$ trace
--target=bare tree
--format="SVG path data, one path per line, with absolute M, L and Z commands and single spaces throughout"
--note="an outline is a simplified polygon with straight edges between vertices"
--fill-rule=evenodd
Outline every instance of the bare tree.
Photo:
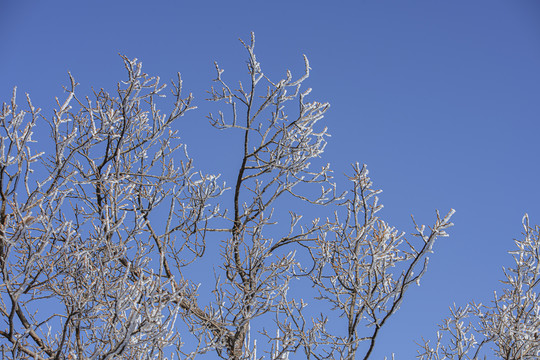
M 501 294 L 495 293 L 490 305 L 472 302 L 464 307 L 454 307 L 451 311 L 451 315 L 441 325 L 434 345 L 424 339 L 418 358 L 428 360 L 457 359 L 477 359 L 495 356 L 500 359 L 517 360 L 536 359 L 540 358 L 540 299 L 536 291 L 540 281 L 540 227 L 529 225 L 529 218 L 527 214 L 523 218 L 523 238 L 515 241 L 517 249 L 511 252 L 515 265 L 504 270 L 503 290 Z
M 115 95 L 100 89 L 88 97 L 78 96 L 72 75 L 65 100 L 59 101 L 52 117 L 46 119 L 27 97 L 27 109 L 18 108 L 15 90 L 10 104 L 4 104 L 0 116 L 0 198 L 1 350 L 4 359 L 152 359 L 173 358 L 192 359 L 209 352 L 224 359 L 287 359 L 291 353 L 311 359 L 369 359 L 381 329 L 399 307 L 410 285 L 418 282 L 426 270 L 427 257 L 437 237 L 446 235 L 453 209 L 428 229 L 417 224 L 414 242 L 378 217 L 381 206 L 366 167 L 354 164 L 350 177 L 350 192 L 337 192 L 328 163 L 315 167 L 326 146 L 327 128 L 319 126 L 329 104 L 305 100 L 311 89 L 300 90 L 311 69 L 305 56 L 305 74 L 295 79 L 288 70 L 284 78 L 274 82 L 264 74 L 254 52 L 254 36 L 249 43 L 242 43 L 248 52 L 248 81 L 233 89 L 223 77 L 223 70 L 216 64 L 216 87 L 209 92 L 211 101 L 222 103 L 231 111 L 208 116 L 214 129 L 241 132 L 241 157 L 237 173 L 229 188 L 215 175 L 197 172 L 175 129 L 175 120 L 193 108 L 191 95 L 183 98 L 181 76 L 171 83 L 173 103 L 169 116 L 157 110 L 165 86 L 143 72 L 140 62 L 123 57 L 128 78 L 118 84 Z M 211 260 L 213 290 L 206 292 L 193 279 L 192 273 Z M 50 142 L 33 141 L 33 132 L 46 126 L 50 132 Z M 327 216 L 305 220 L 301 210 L 310 207 Z M 283 199 L 298 205 L 295 211 L 284 207 Z M 294 290 L 300 286 L 315 290 L 311 293 Z

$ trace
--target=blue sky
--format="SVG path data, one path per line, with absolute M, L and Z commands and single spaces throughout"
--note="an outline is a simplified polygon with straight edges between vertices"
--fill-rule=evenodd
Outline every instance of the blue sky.
M 451 208 L 457 209 L 450 235 L 437 243 L 421 287 L 411 289 L 408 298 L 383 332 L 374 358 L 378 359 L 395 351 L 398 359 L 410 359 L 416 354 L 415 341 L 435 335 L 436 325 L 446 314 L 451 303 L 464 304 L 473 299 L 487 303 L 502 276 L 501 266 L 511 264 L 512 239 L 520 236 L 520 220 L 527 211 L 533 223 L 540 223 L 539 161 L 540 143 L 540 2 L 532 0 L 434 1 L 324 1 L 95 1 L 1 2 L 0 9 L 0 102 L 8 102 L 14 85 L 20 93 L 29 92 L 34 103 L 50 115 L 55 96 L 63 97 L 62 85 L 68 84 L 68 69 L 81 85 L 79 93 L 102 87 L 113 90 L 115 83 L 125 77 L 119 53 L 142 60 L 145 71 L 167 81 L 181 71 L 186 91 L 193 92 L 198 110 L 181 119 L 178 127 L 199 169 L 223 173 L 225 181 L 235 166 L 234 151 L 214 151 L 211 146 L 226 146 L 231 141 L 208 125 L 205 116 L 213 108 L 203 101 L 214 77 L 213 60 L 218 60 L 232 84 L 243 76 L 245 53 L 237 38 L 249 39 L 250 30 L 256 33 L 258 57 L 266 73 L 275 78 L 283 75 L 287 68 L 299 75 L 303 65 L 302 54 L 307 54 L 313 71 L 308 85 L 313 88 L 311 99 L 332 103 L 325 121 L 331 135 L 324 159 L 332 164 L 339 186 L 346 187 L 342 174 L 356 161 L 367 164 L 376 187 L 382 188 L 383 217 L 403 231 L 412 231 L 411 214 L 421 223 L 433 223 L 435 208 L 445 213 Z

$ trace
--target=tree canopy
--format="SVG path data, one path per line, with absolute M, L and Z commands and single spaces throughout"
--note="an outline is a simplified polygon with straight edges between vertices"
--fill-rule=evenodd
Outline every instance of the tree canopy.
M 19 106 L 16 91 L 0 113 L 0 196 L 1 346 L 3 358 L 66 359 L 191 359 L 209 354 L 227 359 L 284 359 L 288 358 L 331 359 L 369 359 L 382 328 L 398 310 L 411 285 L 418 284 L 427 269 L 429 255 L 437 238 L 446 236 L 454 209 L 441 216 L 438 211 L 430 228 L 414 222 L 415 232 L 407 235 L 380 218 L 379 190 L 374 186 L 365 165 L 353 164 L 348 176 L 349 188 L 343 191 L 336 187 L 330 165 L 321 162 L 329 130 L 321 124 L 329 103 L 308 100 L 311 89 L 303 87 L 310 74 L 309 60 L 304 56 L 305 70 L 299 78 L 288 71 L 281 80 L 267 78 L 256 56 L 254 35 L 246 44 L 248 81 L 232 86 L 216 62 L 216 79 L 207 99 L 221 105 L 221 111 L 207 116 L 213 129 L 241 134 L 241 141 L 230 144 L 241 150 L 235 179 L 226 184 L 219 175 L 199 172 L 180 137 L 175 121 L 194 108 L 192 95 L 184 95 L 180 74 L 169 86 L 172 103 L 168 115 L 158 110 L 167 88 L 156 78 L 144 73 L 140 61 L 122 56 L 127 75 L 113 93 L 100 89 L 87 96 L 78 95 L 76 81 L 72 76 L 51 117 L 43 116 L 27 94 L 25 108 Z M 420 359 L 478 358 L 491 342 L 497 355 L 505 359 L 531 359 L 538 355 L 538 304 L 537 295 L 539 246 L 538 227 L 531 227 L 524 217 L 524 239 L 516 242 L 518 249 L 512 253 L 517 265 L 505 271 L 507 290 L 487 306 L 474 303 L 455 310 L 442 326 L 434 348 L 427 340 L 419 349 Z M 51 137 L 46 145 L 32 140 L 33 133 L 46 127 Z M 323 215 L 310 219 L 301 212 L 307 206 Z M 206 268 L 204 286 L 195 281 Z M 289 198 L 294 208 L 281 201 Z

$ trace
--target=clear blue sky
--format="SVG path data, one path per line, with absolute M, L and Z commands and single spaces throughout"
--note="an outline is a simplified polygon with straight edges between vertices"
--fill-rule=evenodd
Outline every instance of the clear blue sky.
M 20 93 L 29 92 L 34 103 L 50 115 L 55 96 L 64 97 L 61 86 L 68 84 L 67 71 L 71 71 L 85 92 L 92 87 L 114 89 L 114 84 L 125 77 L 118 53 L 142 59 L 145 71 L 167 80 L 182 72 L 185 89 L 194 92 L 199 110 L 180 120 L 181 133 L 200 169 L 229 175 L 237 163 L 226 157 L 231 153 L 211 151 L 210 146 L 227 142 L 204 119 L 210 108 L 202 101 L 214 75 L 213 61 L 217 59 L 232 82 L 243 76 L 245 53 L 237 38 L 249 39 L 250 30 L 256 33 L 259 60 L 270 76 L 281 76 L 287 68 L 300 73 L 303 53 L 309 57 L 313 72 L 308 84 L 314 89 L 311 98 L 332 103 L 325 122 L 332 134 L 324 158 L 332 164 L 341 186 L 346 186 L 341 176 L 355 160 L 368 165 L 376 185 L 384 190 L 380 200 L 386 207 L 381 216 L 402 230 L 411 231 L 410 213 L 419 221 L 430 225 L 436 208 L 446 213 L 451 207 L 457 209 L 450 237 L 438 242 L 421 287 L 411 289 L 407 300 L 383 332 L 374 359 L 396 352 L 398 359 L 412 359 L 416 353 L 415 341 L 435 335 L 436 323 L 446 316 L 451 303 L 464 304 L 472 299 L 489 302 L 502 274 L 501 267 L 512 263 L 506 252 L 513 247 L 512 239 L 519 236 L 521 216 L 527 211 L 533 223 L 540 223 L 540 2 L 535 0 L 421 1 L 116 1 L 0 1 L 0 102 L 8 102 L 13 86 L 17 85 Z

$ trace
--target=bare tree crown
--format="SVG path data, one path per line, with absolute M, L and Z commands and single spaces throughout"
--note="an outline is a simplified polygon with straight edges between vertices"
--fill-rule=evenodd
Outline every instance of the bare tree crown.
M 350 188 L 346 193 L 337 192 L 329 164 L 317 165 L 326 145 L 327 128 L 320 124 L 330 104 L 307 100 L 310 90 L 302 88 L 311 70 L 306 56 L 304 74 L 297 78 L 290 72 L 276 82 L 265 75 L 254 51 L 255 40 L 253 34 L 249 43 L 242 42 L 248 53 L 247 80 L 233 88 L 216 62 L 216 86 L 209 91 L 209 100 L 223 104 L 223 111 L 207 116 L 215 129 L 241 132 L 241 157 L 235 177 L 225 184 L 218 175 L 198 172 L 180 139 L 174 121 L 194 108 L 192 95 L 183 95 L 180 74 L 171 84 L 172 109 L 169 115 L 159 112 L 158 99 L 166 94 L 160 79 L 143 73 L 141 62 L 122 57 L 128 78 L 118 84 L 114 94 L 99 89 L 87 97 L 77 94 L 77 83 L 71 75 L 66 98 L 58 101 L 52 117 L 45 118 L 26 95 L 26 108 L 19 108 L 15 89 L 10 104 L 4 104 L 0 113 L 0 193 L 1 349 L 3 358 L 62 359 L 192 359 L 209 352 L 226 359 L 285 359 L 296 355 L 310 359 L 368 359 L 381 329 L 400 306 L 411 284 L 418 283 L 427 269 L 428 258 L 437 237 L 446 236 L 453 210 L 443 217 L 438 214 L 432 227 L 417 225 L 410 239 L 379 217 L 382 207 L 366 167 L 354 163 L 349 176 Z M 208 261 L 209 239 L 220 244 L 219 261 L 212 264 L 214 290 L 206 294 L 190 277 L 193 266 Z M 302 213 L 283 208 L 281 198 L 289 198 L 315 208 L 331 209 L 332 216 L 308 219 Z M 48 127 L 50 142 L 36 144 L 32 137 L 36 128 Z M 309 299 L 293 289 L 300 282 L 315 290 Z M 532 287 L 535 279 L 509 277 L 510 283 L 523 282 Z M 512 295 L 504 295 L 496 303 L 512 302 Z M 289 216 L 288 226 L 283 225 L 284 214 Z M 436 355 L 426 346 L 426 354 Z

